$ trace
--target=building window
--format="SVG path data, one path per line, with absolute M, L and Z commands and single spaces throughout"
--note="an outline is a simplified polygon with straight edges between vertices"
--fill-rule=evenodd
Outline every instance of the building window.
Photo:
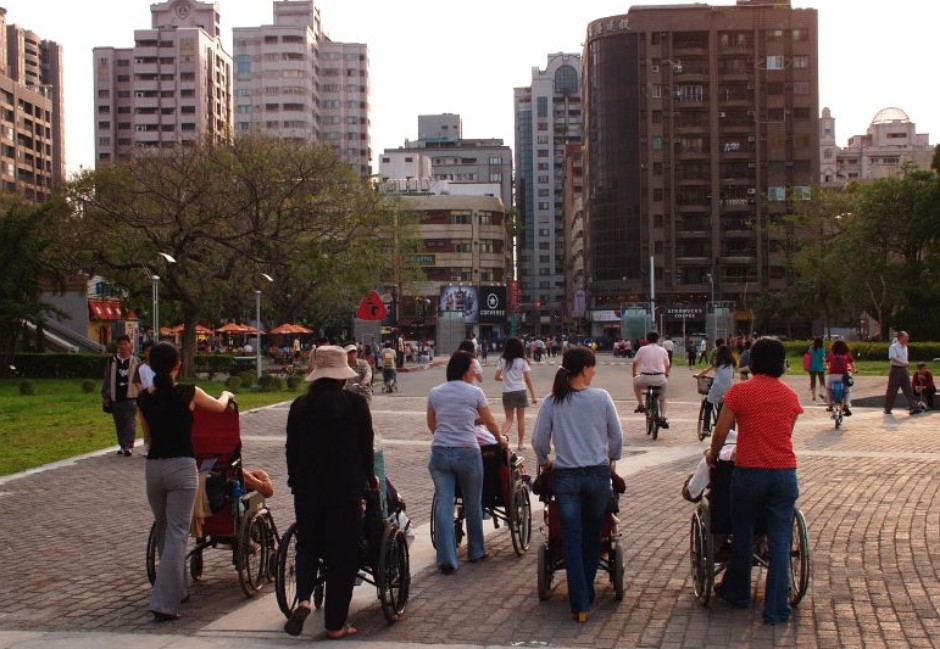
M 810 186 L 793 186 L 793 193 L 795 200 L 811 200 L 812 196 L 812 191 Z
M 785 187 L 779 186 L 772 186 L 768 188 L 768 200 L 773 201 L 784 201 L 786 198 L 786 194 Z
M 658 136 L 654 136 L 652 139 L 652 147 L 654 151 L 658 151 L 662 150 L 662 137 Z
M 502 174 L 500 173 L 490 173 L 489 176 L 489 181 L 492 182 L 501 182 L 502 180 Z
M 792 64 L 794 68 L 804 69 L 809 67 L 809 57 L 805 55 L 797 55 L 792 58 Z
M 810 92 L 810 87 L 808 82 L 793 82 L 793 91 L 794 95 L 808 95 Z
M 780 55 L 774 55 L 766 57 L 766 69 L 771 70 L 780 70 L 784 69 L 785 65 L 785 61 L 784 56 Z
M 542 118 L 548 118 L 548 97 L 537 97 L 537 117 Z
M 500 166 L 502 163 L 502 158 L 501 158 L 497 156 L 490 156 L 489 159 L 489 164 L 495 166 Z

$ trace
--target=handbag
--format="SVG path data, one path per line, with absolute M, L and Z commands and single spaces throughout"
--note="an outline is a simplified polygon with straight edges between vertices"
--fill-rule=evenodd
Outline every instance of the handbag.
M 811 353 L 808 351 L 803 354 L 803 365 L 804 371 L 809 371 L 811 366 Z
M 848 373 L 844 373 L 842 376 L 842 381 L 845 387 L 850 387 L 854 385 L 854 377 Z

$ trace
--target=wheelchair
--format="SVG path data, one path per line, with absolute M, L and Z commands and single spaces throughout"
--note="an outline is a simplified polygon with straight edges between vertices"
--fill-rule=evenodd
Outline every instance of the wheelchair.
M 192 580 L 200 580 L 203 575 L 204 561 L 203 552 L 210 548 L 221 548 L 232 552 L 232 562 L 238 573 L 240 586 L 247 597 L 256 596 L 265 585 L 273 580 L 279 536 L 273 517 L 261 493 L 246 489 L 241 464 L 241 445 L 239 420 L 237 408 L 228 408 L 222 413 L 212 413 L 198 408 L 194 413 L 192 439 L 195 457 L 201 473 L 206 473 L 206 490 L 211 512 L 201 523 L 192 526 L 186 557 L 187 573 Z M 158 534 L 155 522 L 151 527 L 146 548 L 146 571 L 150 585 L 154 584 L 159 563 Z
M 536 491 L 539 495 L 539 500 L 544 503 L 542 532 L 545 537 L 544 542 L 538 547 L 537 566 L 537 589 L 539 600 L 544 601 L 548 599 L 551 591 L 553 578 L 556 571 L 565 569 L 560 511 L 552 489 L 551 473 L 541 471 Z M 611 486 L 610 501 L 602 523 L 600 551 L 599 571 L 606 572 L 613 588 L 615 601 L 622 601 L 624 594 L 624 556 L 619 534 L 619 520 L 616 515 L 619 511 L 619 491 Z
M 394 623 L 404 614 L 409 597 L 411 580 L 409 551 L 405 531 L 398 527 L 399 514 L 404 511 L 404 503 L 399 501 L 385 505 L 381 492 L 365 488 L 363 498 L 364 505 L 363 528 L 360 549 L 359 579 L 375 586 L 383 614 L 388 624 Z M 296 561 L 297 531 L 295 522 L 289 527 L 280 541 L 277 560 L 275 593 L 278 605 L 282 613 L 289 619 L 297 604 Z M 317 567 L 312 600 L 313 608 L 318 611 L 323 605 L 327 580 L 328 566 L 321 557 Z
M 482 502 L 483 511 L 492 519 L 494 528 L 498 529 L 501 523 L 506 523 L 509 529 L 514 551 L 521 557 L 530 547 L 532 519 L 529 489 L 524 471 L 524 459 L 513 455 L 509 449 L 493 444 L 481 446 L 484 471 Z M 455 540 L 458 548 L 463 539 L 465 514 L 459 481 L 456 486 L 454 524 Z M 436 512 L 438 497 L 436 491 L 432 499 L 430 529 L 432 547 L 437 548 Z
M 691 518 L 689 543 L 691 576 L 694 594 L 703 606 L 708 606 L 716 579 L 725 569 L 730 558 L 731 520 L 730 484 L 734 463 L 729 461 L 719 461 L 710 474 L 710 486 L 699 502 Z M 791 606 L 797 606 L 807 593 L 811 580 L 812 560 L 806 519 L 801 510 L 795 507 L 794 511 L 789 559 L 789 580 L 790 586 L 788 599 Z M 761 532 L 761 525 L 759 520 L 755 530 L 755 546 L 752 565 L 766 569 L 770 566 L 766 538 Z

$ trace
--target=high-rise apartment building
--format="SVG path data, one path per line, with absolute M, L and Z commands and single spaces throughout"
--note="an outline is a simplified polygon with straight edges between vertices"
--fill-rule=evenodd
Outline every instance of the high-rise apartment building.
M 33 200 L 43 200 L 49 196 L 54 185 L 65 178 L 63 57 L 61 45 L 41 38 L 35 33 L 13 24 L 6 25 L 6 10 L 0 7 L 0 91 L 2 95 L 0 106 L 0 185 L 4 191 L 19 193 Z
M 515 120 L 516 208 L 523 227 L 517 243 L 518 276 L 521 292 L 521 309 L 528 316 L 526 323 L 539 329 L 561 317 L 564 307 L 565 278 L 564 239 L 564 175 L 566 145 L 581 142 L 582 107 L 581 102 L 581 57 L 577 54 L 550 54 L 545 69 L 532 67 L 532 85 L 514 89 Z
M 319 11 L 312 0 L 279 0 L 274 3 L 274 25 L 234 28 L 236 131 L 243 132 L 258 129 L 285 139 L 328 144 L 364 177 L 371 175 L 371 158 L 368 50 L 366 44 L 334 42 L 324 35 Z
M 152 28 L 134 31 L 135 45 L 131 48 L 99 47 L 94 49 L 96 163 L 126 160 L 138 149 L 197 144 L 206 137 L 231 138 L 233 122 L 233 82 L 232 59 L 223 46 L 220 29 L 219 4 L 189 0 L 168 0 L 151 6 Z
M 835 120 L 828 108 L 824 108 L 820 122 L 821 184 L 828 186 L 843 186 L 849 182 L 869 181 L 882 178 L 898 176 L 909 163 L 921 169 L 929 169 L 935 152 L 929 141 L 929 134 L 917 132 L 916 125 L 902 108 L 888 107 L 878 111 L 873 118 L 865 134 L 850 137 L 845 148 L 835 146 Z
M 589 232 L 588 271 L 593 278 L 589 297 L 598 305 L 650 301 L 650 258 L 657 304 L 742 301 L 742 295 L 786 287 L 785 231 L 779 226 L 796 201 L 807 198 L 819 175 L 817 11 L 791 8 L 789 0 L 738 0 L 734 6 L 691 5 L 632 7 L 627 14 L 594 21 L 589 25 L 585 46 L 585 215 Z
M 394 149 L 385 149 L 380 160 L 380 173 L 385 180 L 396 180 L 405 178 L 396 174 L 402 163 L 417 164 L 422 160 L 429 159 L 431 164 L 431 179 L 453 185 L 461 185 L 466 192 L 473 191 L 467 186 L 477 186 L 481 193 L 490 193 L 488 188 L 494 184 L 499 186 L 498 194 L 507 210 L 512 204 L 512 150 L 499 139 L 475 139 L 463 137 L 462 122 L 459 114 L 445 113 L 418 116 L 419 129 L 417 141 L 406 140 L 404 146 Z

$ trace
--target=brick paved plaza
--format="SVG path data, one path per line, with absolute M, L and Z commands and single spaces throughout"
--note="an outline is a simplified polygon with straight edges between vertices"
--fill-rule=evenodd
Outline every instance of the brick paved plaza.
M 562 573 L 548 602 L 539 602 L 536 593 L 536 544 L 541 541 L 541 505 L 533 498 L 533 547 L 520 559 L 513 554 L 508 530 L 486 524 L 491 560 L 475 565 L 464 563 L 453 578 L 436 573 L 427 536 L 432 485 L 426 468 L 430 438 L 424 423 L 425 394 L 444 377 L 441 368 L 401 375 L 399 394 L 374 397 L 375 426 L 383 439 L 389 473 L 406 498 L 419 536 L 413 548 L 411 603 L 402 621 L 386 627 L 370 585 L 357 589 L 352 617 L 364 645 L 381 642 L 447 645 L 646 647 L 933 647 L 940 627 L 940 581 L 937 573 L 939 517 L 937 413 L 910 417 L 898 407 L 894 416 L 883 416 L 880 407 L 859 407 L 837 432 L 822 406 L 810 401 L 805 379 L 791 379 L 808 411 L 798 422 L 794 439 L 800 462 L 801 507 L 809 522 L 815 576 L 808 595 L 785 626 L 768 627 L 760 619 L 764 572 L 755 571 L 755 606 L 744 612 L 714 602 L 704 609 L 692 595 L 688 564 L 688 526 L 693 507 L 680 497 L 680 486 L 706 446 L 693 435 L 699 400 L 685 367 L 676 368 L 671 384 L 670 428 L 655 443 L 647 437 L 627 395 L 628 364 L 604 356 L 594 384 L 612 391 L 624 423 L 626 454 L 619 467 L 629 486 L 620 511 L 626 567 L 626 596 L 617 604 L 607 583 L 598 586 L 598 604 L 587 625 L 570 622 Z M 144 458 L 117 458 L 109 451 L 33 474 L 0 480 L 0 567 L 0 648 L 34 637 L 13 632 L 105 632 L 86 637 L 86 647 L 105 642 L 112 634 L 174 634 L 217 644 L 247 637 L 269 645 L 297 642 L 279 631 L 283 621 L 270 590 L 251 602 L 242 595 L 229 551 L 208 551 L 204 580 L 196 585 L 178 623 L 156 626 L 147 612 L 148 583 L 144 569 L 144 552 L 150 519 L 143 486 Z M 291 499 L 284 484 L 283 443 L 287 404 L 241 415 L 245 463 L 270 471 L 280 490 L 270 502 L 281 531 L 293 520 Z M 860 378 L 855 394 L 872 397 L 883 391 L 885 378 Z M 556 366 L 548 364 L 533 369 L 539 395 L 547 393 Z M 502 418 L 492 364 L 486 370 L 486 392 Z M 304 636 L 322 638 L 322 617 L 312 616 Z M 529 410 L 528 431 L 534 426 L 534 412 Z

